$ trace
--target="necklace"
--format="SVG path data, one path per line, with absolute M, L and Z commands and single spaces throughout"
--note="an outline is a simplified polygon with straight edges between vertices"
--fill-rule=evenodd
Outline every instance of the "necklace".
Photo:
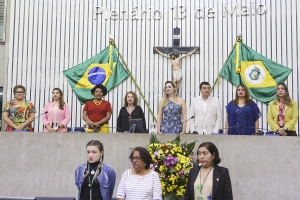
M 96 171 L 98 166 L 97 166 L 94 168 L 91 167 L 91 174 L 94 175 Z
M 200 170 L 200 176 L 199 174 L 200 178 L 200 193 L 201 197 L 198 198 L 201 200 L 203 199 L 202 194 L 203 187 L 206 181 L 208 176 L 209 176 L 209 174 L 211 171 L 213 167 L 211 167 L 210 170 L 209 170 L 207 175 L 203 182 L 203 184 L 201 184 L 201 176 L 202 178 L 201 172 L 207 172 L 203 170 L 204 171 Z
M 102 98 L 101 101 L 98 103 L 97 104 L 95 99 L 94 98 L 94 104 L 96 105 L 100 105 L 102 102 Z

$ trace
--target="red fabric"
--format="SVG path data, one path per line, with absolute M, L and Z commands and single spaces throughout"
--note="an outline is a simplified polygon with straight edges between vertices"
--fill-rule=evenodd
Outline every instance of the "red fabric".
M 106 117 L 106 113 L 108 112 L 112 113 L 112 108 L 110 102 L 103 100 L 101 104 L 100 105 L 96 105 L 93 100 L 90 101 L 86 102 L 85 107 L 84 105 L 83 111 L 87 111 L 88 118 L 93 122 L 97 122 L 102 120 L 102 119 Z
M 279 105 L 279 109 L 278 120 L 278 126 L 280 127 L 284 127 L 284 123 L 285 117 L 284 113 L 285 107 L 284 101 L 281 101 Z

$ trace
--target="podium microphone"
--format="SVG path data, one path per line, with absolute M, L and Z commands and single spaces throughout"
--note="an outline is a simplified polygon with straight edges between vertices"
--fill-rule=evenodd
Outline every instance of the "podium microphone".
M 129 132 L 134 133 L 135 133 L 136 125 L 137 124 L 134 124 L 130 127 Z
M 36 117 L 35 118 L 33 121 L 42 115 L 47 114 L 49 112 L 47 111 L 45 112 L 40 114 Z
M 188 119 L 180 123 L 184 123 L 194 118 L 194 116 L 193 116 Z

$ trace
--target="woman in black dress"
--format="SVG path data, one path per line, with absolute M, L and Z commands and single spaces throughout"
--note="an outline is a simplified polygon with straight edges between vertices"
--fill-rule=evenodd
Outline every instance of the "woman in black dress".
M 124 132 L 125 131 L 129 131 L 130 127 L 129 126 L 129 119 L 136 119 L 141 118 L 143 123 L 143 129 L 145 130 L 137 130 L 134 132 L 145 132 L 146 128 L 146 125 L 144 113 L 141 107 L 137 105 L 138 103 L 138 98 L 135 92 L 131 91 L 128 91 L 124 98 L 124 107 L 121 108 L 119 114 L 117 122 L 118 131 Z

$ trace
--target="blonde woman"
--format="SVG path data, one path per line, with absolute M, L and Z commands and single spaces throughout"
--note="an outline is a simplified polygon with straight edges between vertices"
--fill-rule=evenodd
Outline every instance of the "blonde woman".
M 296 101 L 291 99 L 289 93 L 287 85 L 284 83 L 279 83 L 277 87 L 277 90 L 275 100 L 274 100 L 269 103 L 268 114 L 268 119 L 269 127 L 270 125 L 272 131 L 283 136 L 297 136 L 296 130 L 296 126 L 295 126 L 298 120 L 298 109 Z
M 159 106 L 157 121 L 157 132 L 160 134 L 185 134 L 186 130 L 186 105 L 185 100 L 181 98 L 176 95 L 176 87 L 174 83 L 170 81 L 165 82 L 164 93 L 164 98 L 160 101 Z

